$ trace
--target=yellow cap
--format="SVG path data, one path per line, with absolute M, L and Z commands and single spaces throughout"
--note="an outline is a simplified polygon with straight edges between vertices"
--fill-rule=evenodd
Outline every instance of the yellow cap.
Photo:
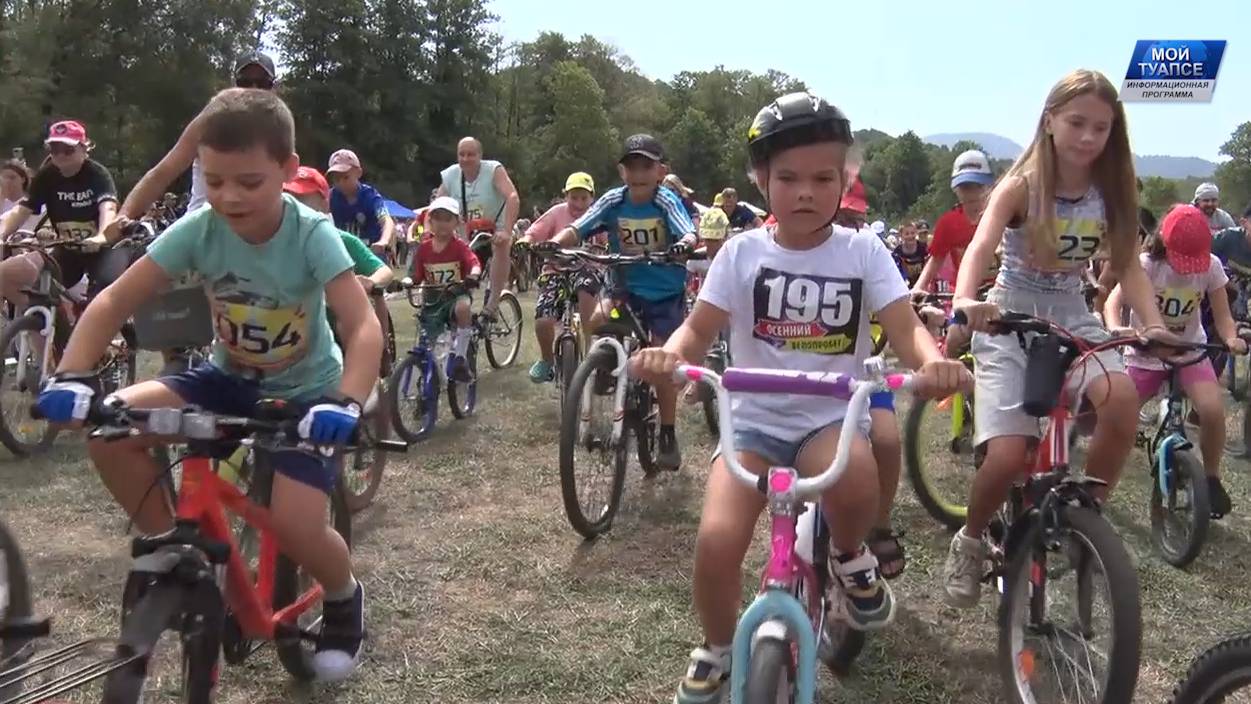
M 724 203 L 724 199 L 722 193 L 717 193 L 714 197 L 713 202 L 714 206 L 722 206 Z
M 728 216 L 720 208 L 714 207 L 701 214 L 699 224 L 699 236 L 705 240 L 724 240 L 730 228 Z
M 583 189 L 593 194 L 595 191 L 593 178 L 588 174 L 584 172 L 575 172 L 568 177 L 564 189 L 566 193 L 571 190 L 577 188 Z

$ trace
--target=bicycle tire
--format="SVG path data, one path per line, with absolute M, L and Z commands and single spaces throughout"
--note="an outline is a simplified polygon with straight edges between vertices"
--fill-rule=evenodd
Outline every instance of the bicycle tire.
M 0 581 L 5 599 L 0 602 L 0 625 L 14 625 L 30 623 L 34 617 L 31 585 L 24 557 L 16 540 L 7 525 L 0 519 L 0 557 L 3 561 L 4 572 L 0 576 Z M 34 639 L 30 637 L 15 636 L 0 639 L 0 673 L 28 659 L 31 654 L 29 647 Z M 8 700 L 21 692 L 22 684 L 20 680 L 12 682 L 0 681 L 0 701 Z
M 1242 411 L 1242 442 L 1244 458 L 1251 459 L 1251 387 L 1248 388 L 1247 399 L 1244 403 Z
M 476 406 L 477 390 L 477 342 L 471 342 L 467 348 L 465 362 L 468 367 L 471 377 L 471 381 L 466 383 L 452 380 L 449 375 L 447 386 L 447 397 L 453 416 L 457 419 L 464 419 L 473 415 Z
M 28 442 L 19 438 L 8 425 L 2 409 L 0 409 L 0 443 L 17 457 L 26 457 L 48 450 L 60 430 L 45 421 L 29 421 L 33 423 L 42 423 L 45 428 L 37 441 Z M 29 313 L 7 324 L 0 333 L 0 398 L 3 398 L 4 390 L 9 382 L 11 374 L 7 372 L 8 351 L 20 333 L 40 330 L 43 326 L 41 317 L 33 313 Z M 29 402 L 34 403 L 39 389 L 24 391 L 29 397 Z M 16 409 L 23 418 L 27 415 L 27 408 Z
M 1112 613 L 1113 642 L 1107 650 L 1108 666 L 1100 704 L 1128 704 L 1132 702 L 1140 665 L 1142 627 L 1140 594 L 1138 578 L 1123 543 L 1111 525 L 1096 511 L 1083 507 L 1062 505 L 1057 507 L 1059 523 L 1070 531 L 1080 533 L 1092 549 L 1102 566 L 1108 585 L 1108 603 Z M 1031 597 L 1047 600 L 1045 594 L 1037 593 L 1038 586 L 1030 584 L 1034 549 L 1044 541 L 1042 521 L 1034 518 L 1011 558 L 1003 575 L 1006 585 L 999 607 L 997 665 L 1010 701 L 1016 704 L 1026 704 L 1018 688 L 1018 670 L 1013 651 L 1016 629 L 1012 619 L 1022 598 L 1027 602 L 1021 605 L 1028 613 Z
M 776 638 L 766 637 L 756 641 L 752 649 L 744 694 L 744 704 L 776 704 L 780 701 L 790 701 L 790 697 L 783 699 L 780 693 L 792 691 L 794 684 L 793 664 L 790 644 L 786 641 Z
M 962 500 L 968 500 L 966 495 L 957 499 L 941 496 L 935 481 L 926 472 L 921 443 L 924 433 L 925 414 L 928 407 L 936 402 L 916 397 L 912 402 L 905 420 L 903 438 L 905 463 L 908 479 L 919 502 L 929 515 L 949 530 L 958 530 L 964 523 L 967 516 L 967 507 Z M 952 403 L 965 403 L 961 394 Z M 967 426 L 973 421 L 970 417 L 964 421 Z
M 350 462 L 350 466 L 345 465 L 343 486 L 346 506 L 350 512 L 356 513 L 371 505 L 380 487 L 386 464 L 388 453 L 376 447 L 377 441 L 389 439 L 391 428 L 390 412 L 386 407 L 387 392 L 384 388 L 380 393 L 379 405 L 363 420 L 356 450 L 345 458 L 345 462 Z M 363 477 L 362 481 L 352 481 Z
M 1173 450 L 1174 476 L 1173 497 L 1165 497 L 1160 487 L 1157 467 L 1150 473 L 1152 484 L 1150 513 L 1152 541 L 1167 563 L 1176 567 L 1185 567 L 1195 560 L 1202 551 L 1210 525 L 1211 506 L 1205 471 L 1201 463 L 1191 451 Z M 1168 507 L 1182 491 L 1188 493 L 1191 515 L 1187 526 L 1189 530 L 1182 543 L 1175 545 L 1171 544 L 1165 535 Z
M 277 639 L 274 644 L 280 662 L 290 675 L 298 681 L 307 682 L 312 681 L 317 677 L 313 666 L 314 646 L 301 639 Z M 301 583 L 301 568 L 281 552 L 277 558 L 274 575 L 273 607 L 275 612 L 295 602 L 303 590 Z M 337 482 L 335 488 L 330 494 L 330 521 L 334 529 L 343 539 L 350 551 L 352 543 L 351 513 L 348 509 L 341 483 Z
M 562 409 L 559 445 L 559 459 L 562 500 L 567 518 L 574 530 L 588 540 L 594 539 L 608 530 L 619 508 L 625 480 L 627 461 L 628 436 L 623 436 L 619 444 L 613 449 L 613 473 L 606 502 L 600 515 L 591 520 L 583 511 L 578 490 L 575 455 L 579 440 L 579 427 L 585 386 L 594 383 L 593 376 L 597 370 L 611 371 L 616 365 L 616 355 L 612 349 L 601 348 L 586 357 L 579 366 L 566 393 L 566 400 Z
M 387 382 L 385 394 L 385 403 L 390 416 L 393 428 L 402 439 L 410 443 L 416 443 L 426 438 L 433 429 L 437 416 L 438 387 L 437 383 L 427 388 L 424 378 L 426 366 L 429 362 L 429 358 L 424 352 L 419 354 L 409 354 L 396 366 Z M 412 419 L 408 418 L 401 402 L 401 394 L 410 395 L 410 391 L 417 401 L 416 414 Z M 414 422 L 421 424 L 414 427 Z M 437 377 L 437 371 L 433 376 Z
M 575 339 L 570 336 L 563 336 L 558 340 L 557 347 L 558 369 L 558 402 L 562 408 L 565 402 L 565 395 L 572 383 L 573 377 L 580 362 L 578 346 Z
M 647 385 L 639 385 L 627 393 L 637 393 L 632 424 L 627 413 L 627 425 L 632 425 L 639 464 L 645 476 L 652 477 L 661 472 L 656 460 L 658 429 L 656 421 L 652 418 L 653 408 L 656 404 L 651 387 Z
M 702 411 L 707 426 L 711 434 L 715 438 L 719 437 L 719 403 L 718 398 L 711 388 L 700 385 L 695 392 L 702 395 L 701 400 Z M 706 357 L 706 366 L 719 374 L 723 373 L 726 367 L 724 354 L 718 353 Z
M 1193 660 L 1184 677 L 1174 688 L 1168 704 L 1221 704 L 1229 695 L 1244 688 L 1251 688 L 1251 633 L 1243 633 L 1225 639 L 1205 651 Z
M 505 290 L 500 296 L 495 320 L 489 322 L 484 337 L 486 353 L 490 365 L 497 370 L 507 367 L 514 363 L 518 356 L 523 336 L 524 324 L 520 303 L 514 294 Z M 491 331 L 499 322 L 500 317 L 505 316 L 505 310 L 514 322 L 512 326 L 513 339 L 506 349 L 502 348 L 498 351 L 506 354 L 497 354 L 496 345 Z

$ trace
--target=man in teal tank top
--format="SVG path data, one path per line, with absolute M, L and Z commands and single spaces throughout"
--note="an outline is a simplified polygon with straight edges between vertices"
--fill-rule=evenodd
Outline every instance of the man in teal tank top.
M 486 303 L 485 312 L 492 316 L 496 310 L 499 293 L 505 288 L 510 272 L 510 255 L 513 229 L 519 213 L 520 200 L 516 189 L 504 166 L 498 161 L 482 159 L 482 144 L 474 137 L 465 137 L 457 144 L 457 163 L 441 171 L 441 182 L 436 196 L 450 196 L 460 203 L 466 229 L 462 235 L 475 228 L 475 219 L 484 227 L 494 227 L 494 233 L 490 271 L 490 296 Z

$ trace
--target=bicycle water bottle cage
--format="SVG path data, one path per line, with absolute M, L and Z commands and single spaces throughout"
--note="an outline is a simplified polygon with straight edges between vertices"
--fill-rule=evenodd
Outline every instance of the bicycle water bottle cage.
M 1023 411 L 1030 416 L 1041 418 L 1049 415 L 1057 405 L 1062 391 L 1066 372 L 1073 359 L 1073 353 L 1069 346 L 1056 334 L 1040 334 L 1032 339 L 1026 352 L 1026 376 L 1022 407 Z

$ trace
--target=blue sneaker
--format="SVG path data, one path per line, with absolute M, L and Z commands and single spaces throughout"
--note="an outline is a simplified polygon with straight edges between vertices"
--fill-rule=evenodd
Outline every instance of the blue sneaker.
M 528 374 L 531 381 L 536 384 L 548 383 L 554 381 L 555 377 L 555 371 L 552 365 L 544 360 L 540 359 L 533 364 L 530 368 Z

